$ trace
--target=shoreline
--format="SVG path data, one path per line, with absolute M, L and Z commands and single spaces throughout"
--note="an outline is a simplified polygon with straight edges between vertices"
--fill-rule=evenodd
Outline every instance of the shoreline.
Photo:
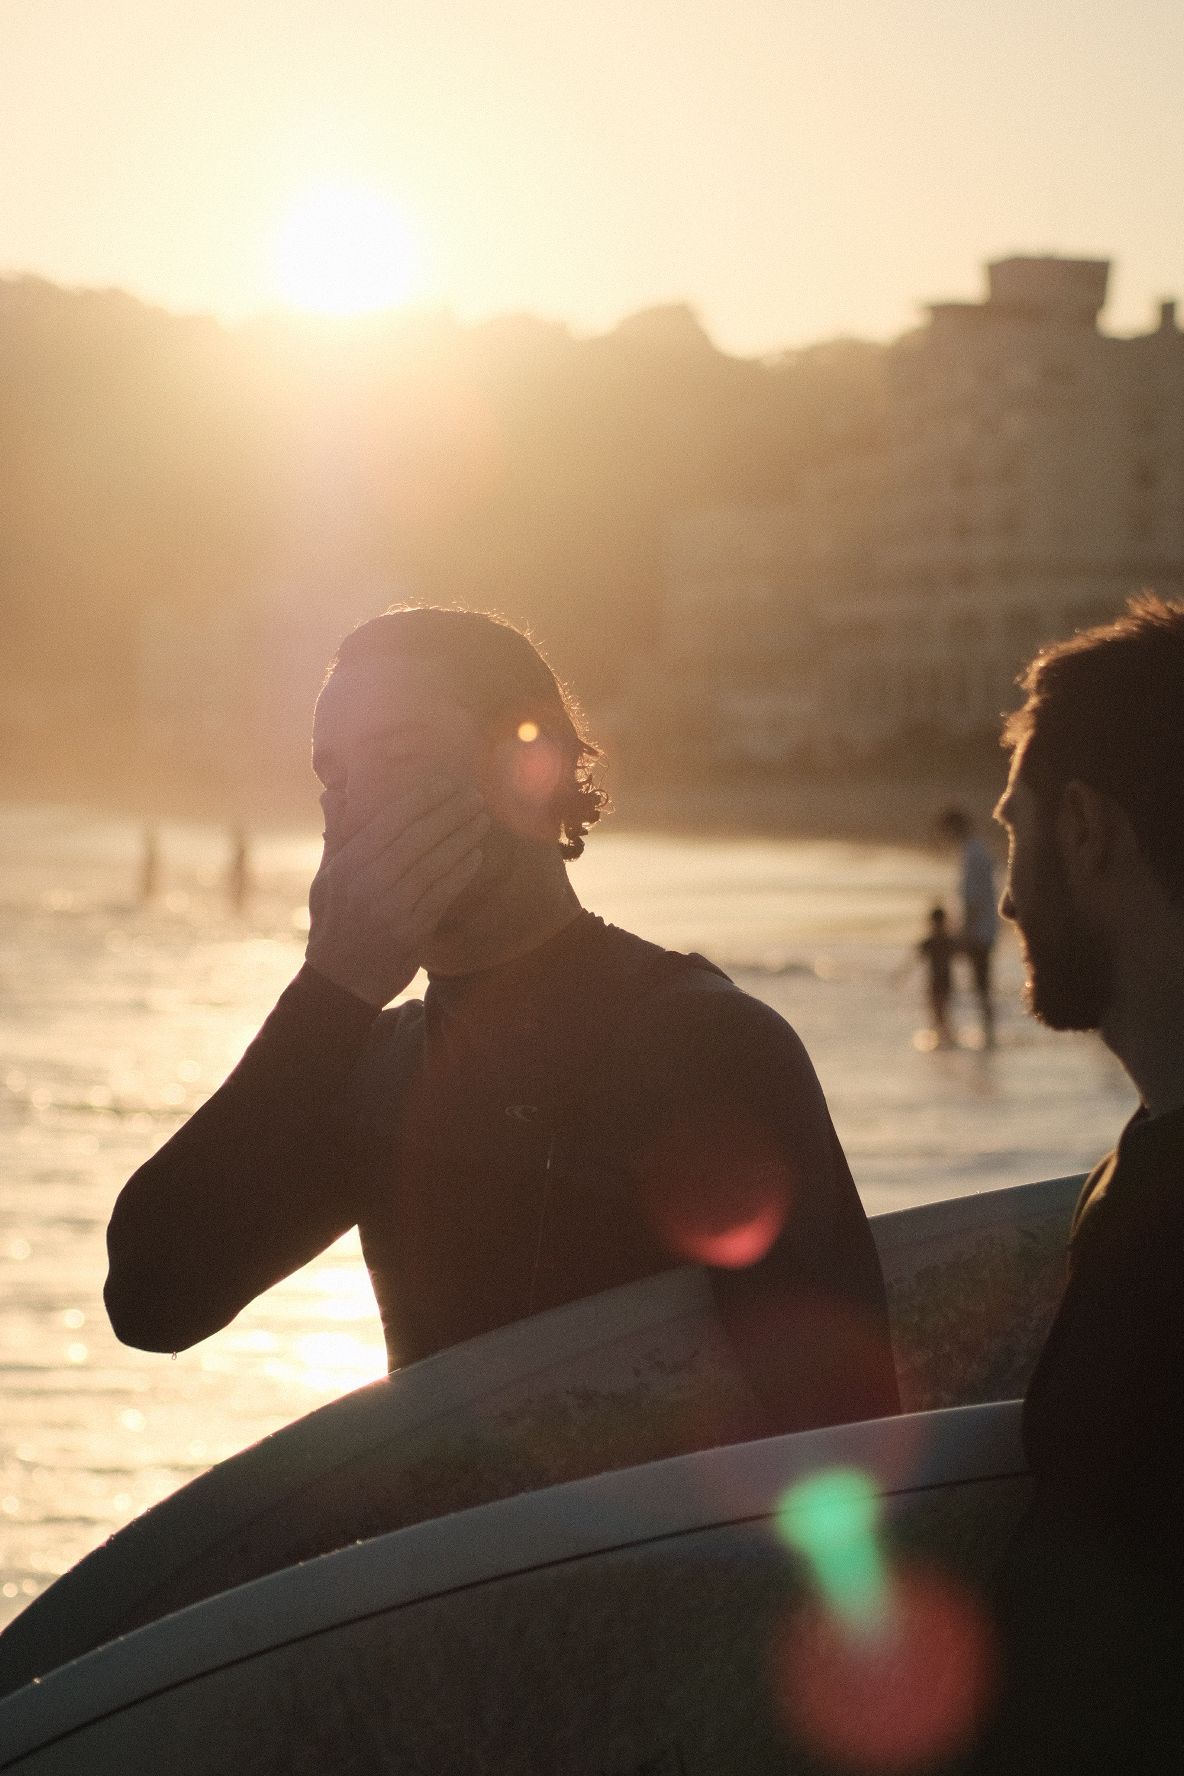
M 976 774 L 905 778 L 888 773 L 844 778 L 801 778 L 676 785 L 626 785 L 616 790 L 609 781 L 612 810 L 605 818 L 606 830 L 650 831 L 672 836 L 730 839 L 751 838 L 847 841 L 931 850 L 934 843 L 933 821 L 942 808 L 955 803 L 965 807 L 989 843 L 995 830 L 991 812 L 1005 785 L 1003 759 L 996 779 Z
M 594 843 L 597 832 L 649 833 L 690 839 L 839 841 L 932 850 L 934 842 L 933 821 L 940 809 L 954 802 L 965 806 L 988 842 L 995 830 L 990 813 L 1003 788 L 1005 773 L 1002 758 L 998 772 L 905 777 L 885 771 L 847 776 L 771 778 L 650 783 L 605 781 L 611 805 L 589 838 Z M 257 836 L 316 825 L 315 786 L 310 779 L 307 796 L 297 793 L 223 798 L 214 790 L 171 793 L 129 785 L 126 793 L 112 794 L 109 787 L 44 781 L 0 784 L 0 800 L 10 806 L 44 806 L 153 825 L 181 824 L 241 827 Z

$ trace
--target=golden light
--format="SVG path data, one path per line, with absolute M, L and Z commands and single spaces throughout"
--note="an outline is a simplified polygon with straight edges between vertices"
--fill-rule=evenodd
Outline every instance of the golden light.
M 325 1331 L 297 1336 L 292 1345 L 299 1380 L 312 1392 L 334 1396 L 351 1391 L 383 1377 L 388 1372 L 385 1351 L 371 1338 L 344 1331 L 332 1332 Z
M 317 1286 L 313 1319 L 330 1323 L 295 1337 L 292 1342 L 296 1376 L 310 1391 L 335 1396 L 378 1379 L 387 1373 L 387 1356 L 382 1330 L 376 1312 L 373 1290 L 359 1248 L 356 1233 L 352 1233 L 318 1263 L 313 1272 Z
M 540 730 L 536 722 L 525 720 L 519 726 L 517 732 L 518 739 L 525 744 L 532 744 L 538 739 Z
M 274 276 L 277 292 L 289 306 L 310 313 L 335 316 L 357 315 L 396 306 L 414 294 L 421 274 L 420 255 L 408 222 L 388 196 L 371 187 L 326 181 L 305 191 L 281 217 L 274 241 Z

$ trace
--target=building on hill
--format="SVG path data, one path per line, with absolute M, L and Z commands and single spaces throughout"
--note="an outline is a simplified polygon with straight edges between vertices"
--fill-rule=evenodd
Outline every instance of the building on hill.
M 668 677 L 693 685 L 699 720 L 722 762 L 745 755 L 745 736 L 727 730 L 723 713 L 763 697 L 766 716 L 753 724 L 752 762 L 810 752 L 822 757 L 869 755 L 922 733 L 957 741 L 996 731 L 1000 712 L 1015 702 L 1014 674 L 1040 643 L 1118 613 L 1129 593 L 1149 586 L 1170 597 L 1184 592 L 1184 342 L 1171 301 L 1162 303 L 1155 330 L 1131 338 L 1106 334 L 1098 327 L 1110 273 L 1108 261 L 1015 256 L 989 264 L 984 301 L 932 303 L 921 326 L 889 345 L 881 430 L 813 467 L 780 506 L 686 515 L 671 529 L 663 649 Z M 704 709 L 710 691 L 721 713 L 714 724 Z M 704 666 L 709 636 L 715 663 Z

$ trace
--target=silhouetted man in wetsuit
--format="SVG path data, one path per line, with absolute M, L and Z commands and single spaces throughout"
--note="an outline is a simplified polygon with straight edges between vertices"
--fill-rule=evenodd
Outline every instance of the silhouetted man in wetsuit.
M 870 1231 L 808 1057 L 787 1024 L 700 957 L 676 955 L 606 924 L 580 907 L 566 873 L 604 799 L 588 773 L 595 756 L 569 700 L 529 641 L 509 626 L 473 612 L 407 609 L 388 612 L 347 637 L 315 709 L 313 764 L 324 786 L 325 854 L 311 889 L 307 961 L 226 1083 L 125 1186 L 110 1221 L 107 1307 L 120 1338 L 152 1350 L 184 1348 L 226 1324 L 246 1303 L 357 1223 L 395 1367 L 528 1315 L 692 1261 L 706 1265 L 723 1324 L 759 1406 L 751 1429 L 782 1430 L 890 1413 L 898 1405 L 882 1283 Z M 423 965 L 427 994 L 385 1010 Z
M 1023 1436 L 1036 1487 L 1034 1505 L 1005 1564 L 1002 1593 L 1006 1673 L 1000 1719 L 983 1763 L 990 1771 L 1164 1772 L 1184 1770 L 1184 607 L 1144 597 L 1114 623 L 1042 652 L 1025 675 L 1026 706 L 1008 722 L 1012 773 L 997 813 L 1011 839 L 1004 912 L 1018 927 L 1026 961 L 1029 1008 L 1053 1029 L 1097 1030 L 1139 1090 L 1141 1106 L 1085 1185 L 1072 1223 L 1068 1285 L 1025 1399 Z

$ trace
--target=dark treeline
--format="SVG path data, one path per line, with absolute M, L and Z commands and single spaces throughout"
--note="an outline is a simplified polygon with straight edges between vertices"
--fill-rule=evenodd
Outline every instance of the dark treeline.
M 308 623 L 311 599 L 326 635 L 392 596 L 475 603 L 527 622 L 593 708 L 611 704 L 638 658 L 653 649 L 662 600 L 664 535 L 673 514 L 705 505 L 779 502 L 824 454 L 856 449 L 879 425 L 883 355 L 877 347 L 842 341 L 756 362 L 719 352 L 685 306 L 640 312 L 603 337 L 577 338 L 561 325 L 519 315 L 465 327 L 441 312 L 333 324 L 269 318 L 236 329 L 151 308 L 120 292 L 68 291 L 29 277 L 0 284 L 0 615 L 6 689 L 0 725 L 10 779 L 90 770 L 117 769 L 134 751 L 147 613 L 164 613 L 178 635 L 220 613 L 293 598 L 292 623 Z

